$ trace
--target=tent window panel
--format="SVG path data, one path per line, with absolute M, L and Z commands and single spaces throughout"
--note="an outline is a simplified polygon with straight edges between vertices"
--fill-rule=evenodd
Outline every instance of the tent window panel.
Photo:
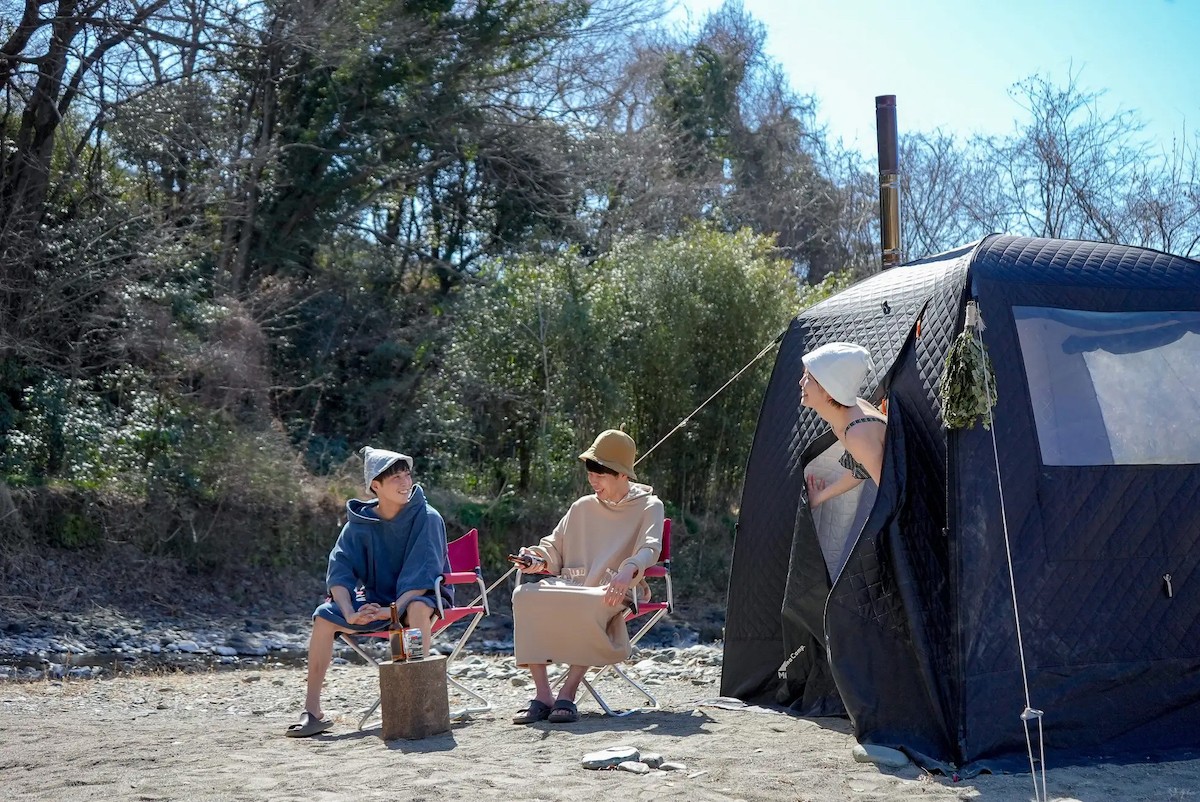
M 1200 399 L 1193 390 L 1200 387 L 1200 312 L 1145 312 L 1115 313 L 1035 307 L 1013 307 L 1043 464 L 1061 466 L 1200 464 Z

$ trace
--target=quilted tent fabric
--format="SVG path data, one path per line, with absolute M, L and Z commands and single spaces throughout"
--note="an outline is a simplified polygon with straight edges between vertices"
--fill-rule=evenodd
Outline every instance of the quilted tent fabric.
M 1200 311 L 1200 263 L 1145 249 L 1076 241 L 996 237 L 977 255 L 971 270 L 1001 388 L 995 415 L 999 457 L 1032 706 L 1045 711 L 1044 724 L 1051 749 L 1080 754 L 1157 751 L 1200 744 L 1200 465 L 1043 466 L 1012 311 L 1015 306 L 1063 307 L 1097 312 Z M 957 466 L 949 510 L 960 666 L 958 719 L 962 726 L 960 762 L 986 766 L 1006 765 L 1006 758 L 1025 749 L 1017 718 L 1025 705 L 1015 646 L 1016 635 L 990 435 L 977 427 L 951 437 L 951 462 Z M 1164 575 L 1174 579 L 1171 596 L 1164 591 Z
M 1026 706 L 1012 600 L 1018 601 L 1032 706 L 1045 710 L 1046 747 L 1056 756 L 1173 749 L 1200 745 L 1200 468 L 1196 465 L 1043 466 L 1012 306 L 1039 306 L 1092 311 L 1200 310 L 1200 263 L 1144 249 L 1073 241 L 993 236 L 975 245 L 882 273 L 797 316 L 781 345 L 749 459 L 729 589 L 722 693 L 760 701 L 774 699 L 804 716 L 847 712 L 859 741 L 904 749 L 922 765 L 969 774 L 985 769 L 1028 768 L 1020 716 Z M 827 341 L 859 341 L 877 356 L 871 392 L 887 393 L 890 417 L 881 487 L 844 566 L 835 578 L 827 575 L 803 493 L 802 466 L 831 436 L 816 415 L 798 407 L 799 355 Z M 967 298 L 979 300 L 999 388 L 994 440 L 982 427 L 947 432 L 940 425 L 937 388 L 949 343 L 961 328 Z M 1014 561 L 1015 591 L 1010 587 L 1004 520 Z M 1173 594 L 1163 593 L 1163 576 L 1173 578 Z M 1001 511 L 997 464 L 1005 492 Z
M 727 601 L 722 694 L 749 699 L 774 699 L 805 715 L 833 715 L 844 711 L 832 687 L 785 689 L 777 699 L 778 687 L 790 669 L 793 686 L 807 682 L 805 664 L 812 661 L 815 672 L 825 673 L 824 637 L 817 623 L 823 614 L 824 598 L 831 582 L 821 566 L 803 554 L 819 555 L 809 514 L 800 512 L 803 448 L 827 429 L 814 412 L 800 409 L 798 383 L 803 373 L 802 354 L 835 339 L 856 342 L 870 349 L 877 371 L 885 371 L 896 359 L 916 321 L 932 297 L 948 295 L 954 300 L 939 300 L 932 314 L 956 315 L 972 245 L 952 252 L 878 274 L 807 310 L 793 321 L 783 339 L 763 403 L 747 468 Z M 783 604 L 791 565 L 796 568 L 791 580 L 792 594 L 813 593 L 810 605 Z M 937 360 L 937 352 L 925 349 L 940 338 L 932 330 L 920 347 L 927 360 Z M 882 373 L 871 376 L 864 391 L 867 396 L 876 396 Z M 811 569 L 820 589 L 797 575 Z M 781 668 L 790 656 L 792 660 L 780 678 Z M 793 556 L 793 543 L 800 552 Z

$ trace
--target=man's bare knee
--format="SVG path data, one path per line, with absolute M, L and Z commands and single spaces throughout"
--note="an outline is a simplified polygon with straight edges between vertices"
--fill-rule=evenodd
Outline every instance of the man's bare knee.
M 313 626 L 312 639 L 315 641 L 328 641 L 332 643 L 336 636 L 338 631 L 337 626 L 332 622 L 322 617 L 318 616 L 313 619 Z
M 434 618 L 434 610 L 427 605 L 419 602 L 413 602 L 408 607 L 405 618 L 409 626 L 415 626 L 419 627 L 432 625 Z

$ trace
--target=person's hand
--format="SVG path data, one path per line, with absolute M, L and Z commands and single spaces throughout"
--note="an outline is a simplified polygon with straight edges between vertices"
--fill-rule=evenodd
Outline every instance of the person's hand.
M 604 599 L 606 606 L 618 606 L 624 603 L 625 595 L 631 584 L 636 569 L 629 563 L 624 563 L 608 584 Z
M 390 617 L 390 609 L 386 609 L 375 603 L 366 603 L 351 615 L 347 617 L 347 622 L 354 625 L 364 625 L 380 619 Z
M 517 563 L 514 564 L 522 574 L 544 573 L 546 565 L 545 560 L 537 554 L 523 547 L 518 554 L 530 557 L 531 561 L 528 566 L 524 566 Z
M 806 478 L 806 482 L 808 490 L 809 507 L 811 509 L 816 507 L 824 501 L 824 491 L 826 487 L 825 480 L 815 475 L 810 474 Z

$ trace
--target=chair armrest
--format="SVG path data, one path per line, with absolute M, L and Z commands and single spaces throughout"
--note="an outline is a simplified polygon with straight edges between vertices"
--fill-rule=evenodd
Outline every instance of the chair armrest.
M 475 583 L 480 592 L 475 604 L 482 603 L 485 614 L 490 614 L 490 610 L 487 595 L 487 588 L 481 576 L 474 572 L 468 571 L 466 572 L 447 572 L 438 577 L 435 581 L 434 593 L 439 618 L 446 619 L 446 610 L 441 592 L 441 586 L 449 584 L 466 584 Z
M 673 591 L 669 561 L 651 566 L 643 571 L 642 579 L 661 579 L 666 581 L 666 596 L 664 602 L 652 602 L 649 598 L 639 603 L 636 592 L 632 598 L 631 613 L 627 620 L 641 615 L 644 610 L 657 610 L 665 608 L 668 612 L 673 611 Z
M 447 572 L 442 575 L 442 582 L 445 584 L 464 584 L 477 582 L 479 577 L 475 572 L 469 571 L 461 572 Z

